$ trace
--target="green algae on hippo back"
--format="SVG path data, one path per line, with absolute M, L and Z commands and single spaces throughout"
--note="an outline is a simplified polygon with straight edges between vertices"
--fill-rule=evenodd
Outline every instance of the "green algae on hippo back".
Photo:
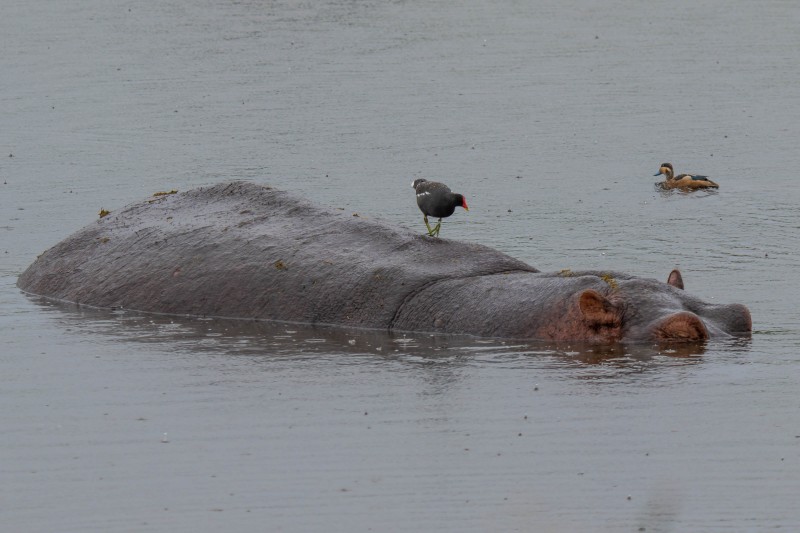
M 357 217 L 313 204 L 297 196 L 268 187 L 237 181 L 165 195 L 112 211 L 42 254 L 20 277 L 17 284 L 25 292 L 101 308 L 122 308 L 153 313 L 282 321 L 382 329 L 463 334 L 491 337 L 585 341 L 595 343 L 669 341 L 692 341 L 750 333 L 750 315 L 745 306 L 709 304 L 692 296 L 675 284 L 613 272 L 568 272 L 544 273 L 501 252 L 482 245 L 420 235 L 369 217 Z

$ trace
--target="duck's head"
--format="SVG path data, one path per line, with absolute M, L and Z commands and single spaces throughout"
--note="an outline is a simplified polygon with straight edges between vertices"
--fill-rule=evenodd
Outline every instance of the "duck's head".
M 664 175 L 667 180 L 671 179 L 674 173 L 672 163 L 662 163 L 658 172 L 654 176 Z

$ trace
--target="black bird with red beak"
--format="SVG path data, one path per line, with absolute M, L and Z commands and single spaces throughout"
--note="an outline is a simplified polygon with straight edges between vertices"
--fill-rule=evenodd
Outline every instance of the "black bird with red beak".
M 442 183 L 429 181 L 425 179 L 417 179 L 412 182 L 412 186 L 416 192 L 417 203 L 424 216 L 424 222 L 428 231 L 428 236 L 438 236 L 441 225 L 441 219 L 451 216 L 454 212 L 456 207 L 460 206 L 467 210 L 469 210 L 465 199 L 463 195 L 452 192 L 450 188 Z M 435 217 L 439 219 L 437 224 L 433 228 L 429 225 L 428 216 Z

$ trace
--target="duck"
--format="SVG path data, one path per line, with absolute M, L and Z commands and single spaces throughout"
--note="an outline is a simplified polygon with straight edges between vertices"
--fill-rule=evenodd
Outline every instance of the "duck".
M 658 171 L 654 176 L 665 175 L 665 180 L 658 185 L 665 189 L 672 189 L 676 188 L 689 189 L 720 188 L 717 183 L 708 178 L 708 176 L 700 175 L 682 174 L 675 176 L 672 163 L 662 163 Z
M 423 219 L 428 231 L 428 235 L 434 237 L 438 237 L 441 226 L 441 220 L 452 215 L 455 211 L 455 207 L 461 207 L 468 211 L 469 210 L 465 197 L 461 194 L 453 193 L 449 187 L 445 184 L 420 178 L 413 181 L 411 186 L 415 189 L 417 204 L 423 215 Z M 439 219 L 437 224 L 432 229 L 429 223 L 428 216 L 436 217 Z

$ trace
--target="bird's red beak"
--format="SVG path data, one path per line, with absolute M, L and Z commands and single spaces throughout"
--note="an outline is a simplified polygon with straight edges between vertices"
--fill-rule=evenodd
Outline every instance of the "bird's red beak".
M 464 197 L 462 200 L 462 207 L 467 211 L 469 211 L 469 209 L 467 205 L 466 199 Z

